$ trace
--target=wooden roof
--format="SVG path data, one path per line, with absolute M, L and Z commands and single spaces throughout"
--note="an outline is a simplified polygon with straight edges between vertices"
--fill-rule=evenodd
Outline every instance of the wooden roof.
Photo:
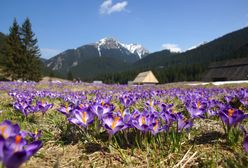
M 248 65 L 248 57 L 244 57 L 246 58 L 239 58 L 230 60 L 224 61 L 215 62 L 210 64 L 209 68 L 220 68 L 224 67 L 239 66 Z
M 210 81 L 229 80 L 247 80 L 248 78 L 248 58 L 239 58 L 231 60 L 212 63 L 209 67 L 209 68 L 207 72 L 203 77 L 203 80 L 206 81 Z
M 145 72 L 139 73 L 137 77 L 134 79 L 133 83 L 159 83 L 158 81 L 152 72 L 153 71 L 147 71 Z

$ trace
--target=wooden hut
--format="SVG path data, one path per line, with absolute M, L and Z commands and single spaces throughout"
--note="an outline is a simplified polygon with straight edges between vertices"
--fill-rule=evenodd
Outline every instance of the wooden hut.
M 139 73 L 137 77 L 134 79 L 133 84 L 156 84 L 160 82 L 156 79 L 156 78 L 152 72 L 153 71 L 147 71 L 145 72 Z
M 240 58 L 226 61 L 217 62 L 210 64 L 210 65 L 206 74 L 204 75 L 203 80 L 204 81 L 224 81 L 243 80 L 247 80 L 248 78 L 248 57 L 244 58 Z

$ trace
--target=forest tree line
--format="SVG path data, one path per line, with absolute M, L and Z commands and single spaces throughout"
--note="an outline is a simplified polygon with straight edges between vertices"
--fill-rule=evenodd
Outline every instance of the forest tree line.
M 14 80 L 31 81 L 37 81 L 41 80 L 42 76 L 42 63 L 40 60 L 40 52 L 39 48 L 37 44 L 38 42 L 32 29 L 32 25 L 28 17 L 27 17 L 20 27 L 15 18 L 12 25 L 9 29 L 9 34 L 2 38 L 1 44 L 0 63 L 1 73 L 3 78 L 14 81 Z

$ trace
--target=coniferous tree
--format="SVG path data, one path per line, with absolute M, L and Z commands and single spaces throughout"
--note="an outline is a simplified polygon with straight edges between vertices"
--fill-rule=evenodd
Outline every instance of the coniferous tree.
M 5 58 L 4 57 L 4 52 L 6 45 L 6 38 L 7 38 L 4 34 L 0 33 L 0 66 L 4 65 L 3 64 L 3 62 Z
M 67 79 L 72 81 L 74 79 L 73 75 L 71 71 L 69 71 L 67 75 Z
M 50 71 L 48 76 L 51 77 L 55 77 L 55 75 L 53 71 Z
M 22 75 L 21 79 L 22 78 L 24 80 L 39 81 L 40 80 L 42 76 L 41 71 L 41 66 L 42 64 L 39 58 L 40 58 L 40 51 L 38 46 L 37 43 L 38 42 L 32 30 L 32 26 L 30 21 L 29 18 L 26 18 L 26 19 L 22 25 L 21 30 L 21 38 L 24 57 L 23 58 L 23 70 L 21 71 Z
M 20 78 L 20 74 L 21 68 L 20 63 L 22 62 L 22 58 L 23 54 L 21 41 L 20 36 L 20 29 L 16 19 L 14 19 L 13 24 L 10 28 L 9 30 L 10 32 L 7 38 L 5 47 L 3 53 L 5 58 L 3 60 L 3 65 L 2 69 L 5 76 L 10 78 L 12 80 L 16 80 Z
M 39 60 L 40 54 L 39 49 L 37 45 L 37 40 L 35 37 L 34 33 L 32 32 L 30 20 L 27 18 L 23 24 L 21 28 L 19 26 L 15 18 L 13 24 L 10 28 L 10 32 L 6 40 L 6 42 L 5 46 L 3 50 L 3 59 L 1 60 L 2 68 L 4 75 L 12 80 L 19 80 L 17 79 L 32 81 L 39 81 L 41 78 L 41 63 L 40 58 Z

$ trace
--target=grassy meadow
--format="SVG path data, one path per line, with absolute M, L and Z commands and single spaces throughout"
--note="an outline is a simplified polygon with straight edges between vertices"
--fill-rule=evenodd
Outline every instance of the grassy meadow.
M 246 117 L 228 125 L 223 117 L 226 107 L 230 111 L 226 117 L 233 117 L 235 113 L 229 109 L 242 111 L 244 115 L 247 113 L 246 98 L 247 85 L 227 85 L 218 87 L 210 85 L 202 86 L 186 86 L 182 84 L 147 86 L 99 85 L 79 83 L 25 83 L 4 82 L 0 84 L 0 121 L 9 120 L 20 125 L 21 129 L 32 132 L 41 131 L 42 148 L 21 167 L 31 168 L 38 167 L 117 167 L 234 167 L 248 167 L 248 156 L 243 146 L 245 134 L 240 127 L 247 128 L 247 121 Z M 36 108 L 39 101 L 43 104 L 53 104 L 48 109 Z M 18 103 L 23 106 L 25 102 L 29 107 L 21 109 L 16 107 Z M 65 113 L 61 113 L 64 107 Z

